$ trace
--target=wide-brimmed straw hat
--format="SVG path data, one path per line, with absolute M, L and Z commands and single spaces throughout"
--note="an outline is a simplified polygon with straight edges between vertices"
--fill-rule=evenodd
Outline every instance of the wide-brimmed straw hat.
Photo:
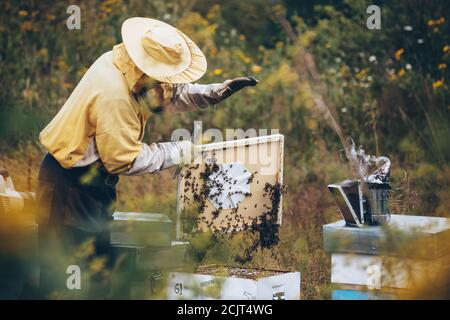
M 139 17 L 135 17 L 126 20 L 122 25 L 121 31 L 123 42 L 128 53 L 135 64 L 148 76 L 161 82 L 172 83 L 186 83 L 195 81 L 201 77 L 206 72 L 207 66 L 206 59 L 204 55 L 194 42 L 181 31 L 166 23 L 155 19 Z

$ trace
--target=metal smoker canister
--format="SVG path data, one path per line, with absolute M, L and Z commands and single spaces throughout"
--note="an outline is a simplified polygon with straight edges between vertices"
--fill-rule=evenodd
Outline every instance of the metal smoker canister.
M 367 193 L 368 215 L 368 219 L 369 224 L 374 225 L 383 225 L 389 223 L 390 219 L 389 205 L 390 189 L 390 183 L 371 183 L 367 182 Z

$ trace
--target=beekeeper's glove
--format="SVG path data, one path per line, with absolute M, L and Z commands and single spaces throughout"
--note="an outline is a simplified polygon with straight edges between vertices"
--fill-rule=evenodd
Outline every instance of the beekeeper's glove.
M 163 149 L 166 156 L 163 167 L 170 167 L 176 165 L 183 165 L 190 164 L 193 162 L 194 148 L 194 144 L 190 141 L 177 141 L 175 142 L 159 143 L 158 146 Z

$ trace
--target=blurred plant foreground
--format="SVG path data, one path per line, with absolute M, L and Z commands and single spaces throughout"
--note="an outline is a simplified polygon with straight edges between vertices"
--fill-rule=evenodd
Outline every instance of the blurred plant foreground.
M 163 20 L 178 27 L 198 44 L 208 59 L 208 71 L 199 83 L 217 82 L 243 75 L 253 75 L 261 81 L 256 87 L 246 89 L 220 105 L 200 113 L 154 115 L 148 120 L 145 142 L 168 141 L 174 128 L 185 128 L 191 131 L 195 120 L 203 120 L 203 128 L 279 129 L 285 137 L 284 178 L 287 191 L 283 203 L 283 223 L 280 230 L 280 242 L 272 249 L 259 249 L 245 266 L 273 269 L 294 269 L 302 272 L 302 299 L 330 298 L 330 259 L 322 247 L 322 225 L 341 219 L 327 188 L 327 184 L 350 178 L 341 140 L 332 127 L 338 124 L 344 134 L 364 146 L 369 154 L 390 156 L 393 164 L 392 175 L 391 213 L 450 217 L 450 109 L 449 80 L 450 47 L 448 14 L 450 5 L 448 1 L 365 1 L 361 0 L 319 1 L 279 1 L 257 0 L 201 1 L 109 0 L 81 2 L 81 30 L 68 30 L 66 26 L 68 2 L 32 1 L 3 1 L 0 22 L 0 67 L 2 87 L 0 93 L 0 167 L 8 169 L 18 191 L 36 191 L 39 165 L 44 153 L 38 141 L 38 134 L 63 104 L 87 69 L 99 56 L 121 42 L 120 25 L 127 17 L 144 16 Z M 122 177 L 118 186 L 118 211 L 163 212 L 175 220 L 176 206 L 176 182 L 173 169 L 152 176 Z M 201 235 L 191 241 L 198 264 L 216 263 L 236 265 L 236 258 L 245 248 L 247 235 L 243 233 L 232 236 L 212 237 Z M 381 8 L 381 30 L 370 30 L 366 27 L 367 7 L 377 3 Z

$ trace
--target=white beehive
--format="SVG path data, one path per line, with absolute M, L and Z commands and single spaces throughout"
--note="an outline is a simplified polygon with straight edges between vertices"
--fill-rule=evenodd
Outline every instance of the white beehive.
M 195 299 L 242 300 L 300 300 L 300 272 L 269 271 L 265 270 L 251 269 L 229 268 L 223 267 L 226 275 L 222 275 L 208 274 L 207 269 L 199 268 L 198 273 L 171 272 L 168 276 L 167 298 L 171 300 Z M 233 270 L 238 270 L 238 272 L 233 272 Z
M 450 219 L 438 217 L 399 215 L 392 214 L 389 226 L 366 226 L 359 228 L 347 226 L 344 220 L 337 221 L 323 226 L 324 249 L 331 254 L 331 283 L 337 288 L 332 297 L 350 299 L 386 299 L 395 298 L 401 293 L 421 286 L 428 281 L 432 282 L 435 275 L 448 273 L 450 269 L 450 255 L 448 243 L 450 235 Z M 384 294 L 389 292 L 390 298 Z

